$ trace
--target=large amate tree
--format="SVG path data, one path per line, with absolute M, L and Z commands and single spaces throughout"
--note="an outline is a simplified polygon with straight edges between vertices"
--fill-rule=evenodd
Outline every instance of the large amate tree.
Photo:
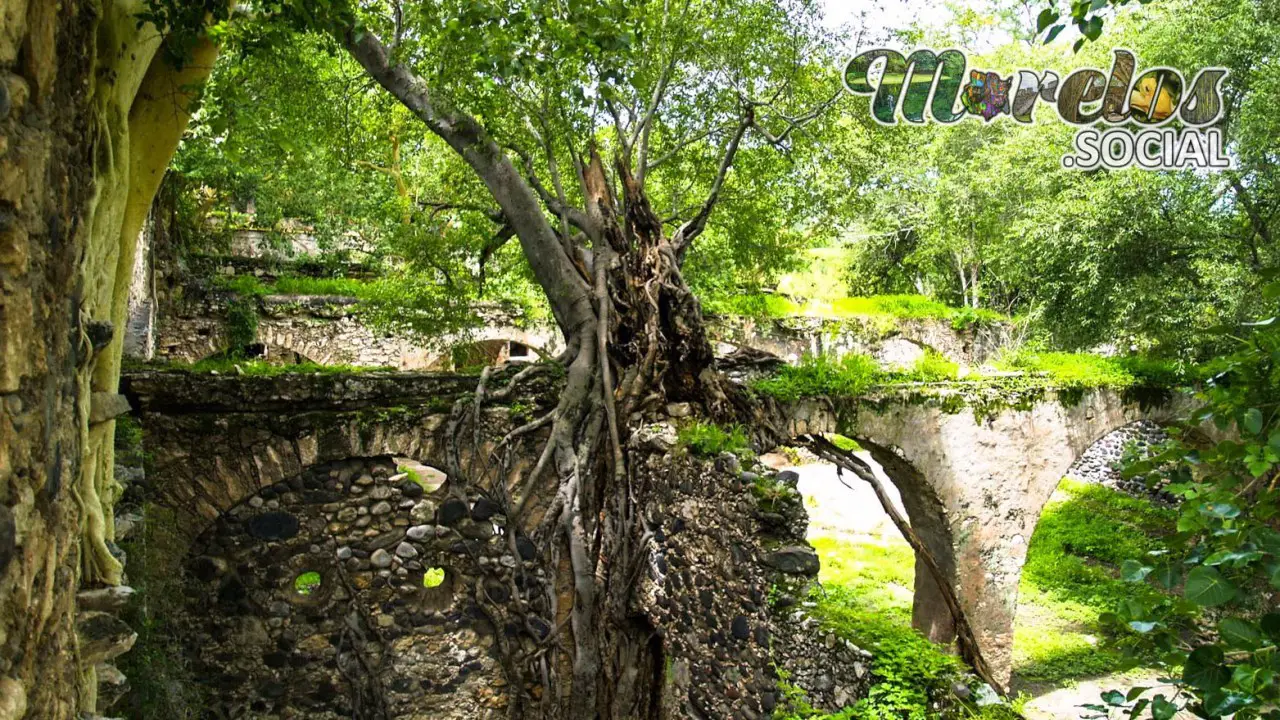
M 630 485 L 628 438 L 646 409 L 687 401 L 708 417 L 741 417 L 743 405 L 716 371 L 698 303 L 681 269 L 731 185 L 735 162 L 749 153 L 782 152 L 842 96 L 833 58 L 828 58 L 815 3 L 798 0 L 657 0 L 621 3 L 451 0 L 444 2 L 264 3 L 261 14 L 334 37 L 377 83 L 465 162 L 487 191 L 497 234 L 511 235 L 519 245 L 565 339 L 563 390 L 554 409 L 527 429 L 549 428 L 549 438 L 524 485 L 553 477 L 554 498 L 543 516 L 548 567 L 563 569 L 568 622 L 562 637 L 568 668 L 552 663 L 520 680 L 551 681 L 563 706 L 514 699 L 516 717 L 633 717 L 654 679 L 636 670 L 647 665 L 648 636 L 627 619 L 630 595 L 644 552 L 643 492 Z
M 549 472 L 556 478 L 556 496 L 545 516 L 555 530 L 547 553 L 566 556 L 571 583 L 568 636 L 572 647 L 566 706 L 555 711 L 571 718 L 626 717 L 644 686 L 635 669 L 647 642 L 626 621 L 633 578 L 644 553 L 642 502 L 628 482 L 628 438 L 642 410 L 656 403 L 688 401 L 715 418 L 735 415 L 730 389 L 715 371 L 698 303 L 680 269 L 721 199 L 738 153 L 765 142 L 784 148 L 794 132 L 836 100 L 840 88 L 820 55 L 815 12 L 804 2 L 706 2 L 662 0 L 642 3 L 452 2 L 428 5 L 368 4 L 330 28 L 364 69 L 461 157 L 484 183 L 505 225 L 514 233 L 566 339 L 564 391 L 549 417 L 550 436 L 528 483 Z M 683 176 L 685 183 L 669 183 L 660 197 L 650 193 L 651 178 L 669 168 Z

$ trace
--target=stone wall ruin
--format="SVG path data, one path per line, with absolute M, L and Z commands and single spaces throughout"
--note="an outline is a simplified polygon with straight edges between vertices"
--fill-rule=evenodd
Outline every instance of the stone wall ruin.
M 188 590 L 187 650 L 218 711 L 230 717 L 283 716 L 383 718 L 506 718 L 512 702 L 538 702 L 548 688 L 512 681 L 508 658 L 531 657 L 555 630 L 553 614 L 512 610 L 531 601 L 525 592 L 554 576 L 537 530 L 550 490 L 520 486 L 518 472 L 507 479 L 510 505 L 493 486 L 457 486 L 432 469 L 446 465 L 445 433 L 452 400 L 474 392 L 474 377 L 431 374 L 294 375 L 269 378 L 139 372 L 126 378 L 127 392 L 139 410 L 152 468 L 146 479 L 153 501 L 175 510 L 191 539 L 184 564 Z M 806 520 L 797 492 L 764 507 L 751 489 L 766 467 L 743 468 L 733 455 L 703 461 L 676 447 L 671 419 L 656 415 L 633 446 L 635 482 L 647 486 L 648 551 L 631 612 L 648 639 L 654 696 L 637 697 L 628 716 L 766 718 L 780 702 L 777 671 L 786 670 L 815 706 L 835 710 L 862 697 L 870 680 L 868 654 L 846 642 L 827 643 L 799 602 L 818 569 L 817 557 L 802 539 Z M 485 408 L 487 444 L 520 421 L 509 406 Z M 543 407 L 555 394 L 554 384 L 536 383 L 524 400 Z M 509 511 L 528 496 L 530 510 L 515 521 Z M 441 583 L 429 589 L 424 581 L 435 568 L 445 571 Z M 434 479 L 423 488 L 413 477 Z

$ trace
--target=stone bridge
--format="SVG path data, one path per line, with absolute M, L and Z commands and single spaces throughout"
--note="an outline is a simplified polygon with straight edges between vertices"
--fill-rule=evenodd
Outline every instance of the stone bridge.
M 1040 513 L 1072 463 L 1093 444 L 1115 430 L 1143 420 L 1164 425 L 1185 416 L 1191 406 L 1189 397 L 1158 391 L 1135 393 L 1105 389 L 1077 390 L 1031 389 L 1016 391 L 976 382 L 887 388 L 870 397 L 844 401 L 817 398 L 802 400 L 786 407 L 791 434 L 839 433 L 858 440 L 899 488 L 909 519 L 952 582 L 987 659 L 1003 683 L 1009 680 L 1020 574 Z M 954 641 L 954 629 L 938 588 L 921 562 L 916 563 L 913 624 L 936 642 Z
M 272 361 L 393 368 L 399 370 L 433 370 L 453 367 L 451 351 L 462 346 L 477 354 L 480 364 L 537 359 L 540 353 L 557 353 L 562 345 L 560 333 L 553 327 L 521 324 L 491 308 L 478 308 L 476 312 L 487 320 L 482 327 L 433 339 L 428 343 L 408 333 L 391 332 L 372 327 L 355 312 L 356 299 L 350 297 L 271 295 L 258 299 L 260 307 L 256 336 L 263 356 Z M 214 297 L 188 302 L 159 317 L 152 341 L 135 340 L 134 345 L 154 347 L 154 358 L 191 363 L 228 351 L 225 298 Z
M 544 429 L 515 442 L 513 463 L 496 468 L 495 444 L 505 433 L 548 411 L 558 396 L 555 373 L 534 374 L 514 401 L 485 406 L 478 431 L 481 451 L 451 459 L 450 412 L 457 399 L 473 400 L 477 377 L 437 373 L 299 373 L 265 377 L 167 371 L 126 374 L 121 385 L 141 423 L 149 466 L 141 483 L 150 502 L 148 524 L 167 514 L 179 540 L 169 551 L 188 598 L 178 616 L 186 657 L 197 681 L 209 689 L 209 710 L 221 717 L 282 717 L 438 720 L 506 719 L 555 688 L 522 682 L 503 657 L 539 658 L 562 627 L 573 586 L 552 586 L 561 562 L 543 520 L 557 487 L 553 473 L 526 481 L 546 434 Z M 804 543 L 805 514 L 799 501 L 763 514 L 739 470 L 676 449 L 671 419 L 654 417 L 666 430 L 640 442 L 632 456 L 635 481 L 647 488 L 645 553 L 634 569 L 637 640 L 630 663 L 642 680 L 634 697 L 618 697 L 625 716 L 687 717 L 769 718 L 778 702 L 777 671 L 784 670 L 815 706 L 831 712 L 862 697 L 870 680 L 868 654 L 844 641 L 831 646 L 795 603 L 818 570 L 817 556 Z M 490 387 L 499 387 L 514 375 L 510 368 L 493 374 Z M 793 602 L 775 606 L 771 596 L 788 587 Z M 468 480 L 458 483 L 444 469 L 461 466 Z

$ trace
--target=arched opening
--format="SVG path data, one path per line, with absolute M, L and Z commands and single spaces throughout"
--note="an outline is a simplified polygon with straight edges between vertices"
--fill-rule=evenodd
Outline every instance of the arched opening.
M 255 342 L 240 348 L 226 348 L 202 358 L 200 362 L 204 363 L 211 362 L 216 363 L 241 360 L 264 362 L 271 365 L 286 365 L 319 364 L 314 360 L 295 350 L 271 343 Z
M 1143 454 L 1166 438 L 1163 430 L 1153 422 L 1139 421 L 1111 431 L 1082 451 L 1053 489 L 1031 535 L 1019 582 L 1017 610 L 1013 627 L 1012 689 L 1031 696 L 1024 713 L 1032 720 L 1070 716 L 1081 703 L 1094 702 L 1104 690 L 1119 686 L 1154 684 L 1158 673 L 1128 666 L 1120 655 L 1124 641 L 1105 632 L 1098 616 L 1113 611 L 1135 592 L 1159 592 L 1149 585 L 1128 583 L 1121 576 L 1121 566 L 1128 560 L 1151 562 L 1149 553 L 1160 548 L 1160 537 L 1173 532 L 1176 520 L 1165 493 L 1124 478 L 1117 467 L 1125 454 Z
M 934 642 L 950 643 L 954 634 L 951 618 L 936 583 L 893 521 L 870 485 L 847 472 L 838 473 L 836 467 L 804 449 L 784 446 L 762 457 L 762 461 L 779 471 L 778 478 L 793 482 L 808 515 L 807 540 L 814 546 L 820 561 L 819 579 L 827 590 L 843 594 L 848 603 L 869 613 L 895 619 L 901 626 L 912 626 Z M 892 451 L 869 441 L 830 436 L 837 445 L 852 452 L 871 468 L 900 517 L 905 517 L 939 564 L 945 576 L 954 578 L 955 564 L 951 533 L 940 501 L 919 472 Z

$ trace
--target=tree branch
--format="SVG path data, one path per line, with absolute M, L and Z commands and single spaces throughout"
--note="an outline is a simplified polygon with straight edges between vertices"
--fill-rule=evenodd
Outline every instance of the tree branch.
M 718 200 L 728 172 L 731 167 L 745 132 L 755 123 L 754 109 L 749 105 L 745 108 L 743 118 L 727 142 L 716 175 L 706 199 L 695 216 L 681 226 L 672 238 L 672 245 L 675 250 L 677 259 L 682 261 L 687 249 L 694 239 L 704 231 L 708 219 Z
M 337 39 L 365 70 L 469 164 L 486 185 L 519 238 L 526 257 L 536 278 L 546 294 L 559 326 L 568 337 L 594 325 L 595 317 L 591 291 L 562 249 L 557 235 L 543 213 L 539 199 L 508 158 L 474 117 L 436 104 L 426 83 L 404 65 L 392 62 L 386 47 L 371 31 L 346 28 Z

